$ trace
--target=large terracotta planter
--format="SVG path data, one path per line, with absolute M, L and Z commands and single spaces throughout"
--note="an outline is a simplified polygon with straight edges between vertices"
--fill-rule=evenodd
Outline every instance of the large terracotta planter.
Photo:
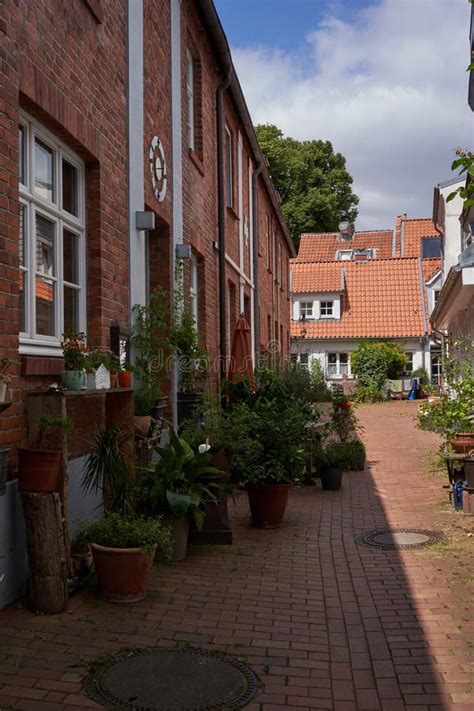
M 133 419 L 134 423 L 134 427 L 136 432 L 143 437 L 147 437 L 150 429 L 151 423 L 151 416 L 147 415 L 141 416 L 135 415 Z
M 18 478 L 21 490 L 27 492 L 31 492 L 50 493 L 55 491 L 61 467 L 62 457 L 62 451 L 51 451 L 20 448 L 18 451 L 19 462 L 18 471 Z
M 153 563 L 156 547 L 149 553 L 144 553 L 138 548 L 111 548 L 92 543 L 91 548 L 100 591 L 105 600 L 116 603 L 129 603 L 138 601 L 144 598 L 146 594 L 146 586 Z
M 470 432 L 471 433 L 457 433 L 453 439 L 450 443 L 456 453 L 463 453 L 467 454 L 470 450 L 474 449 L 474 433 Z
M 292 487 L 291 483 L 283 483 L 281 484 L 252 484 L 248 485 L 247 490 L 253 524 L 258 527 L 262 527 L 266 525 L 277 526 L 281 524 L 283 520 L 288 500 L 289 493 Z

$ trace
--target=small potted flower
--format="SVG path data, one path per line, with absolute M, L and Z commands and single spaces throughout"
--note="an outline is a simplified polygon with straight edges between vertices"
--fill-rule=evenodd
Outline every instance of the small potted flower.
M 61 378 L 64 386 L 67 390 L 74 391 L 78 391 L 86 387 L 85 371 L 87 347 L 85 341 L 85 334 L 82 332 L 78 333 L 68 332 L 63 333 L 63 340 L 62 344 L 65 370 L 61 374 Z
M 6 394 L 7 386 L 11 381 L 11 377 L 8 372 L 9 369 L 13 362 L 12 359 L 4 358 L 0 360 L 0 403 L 5 402 L 6 398 Z
M 121 388 L 131 388 L 133 385 L 133 372 L 131 364 L 126 363 L 118 373 L 118 383 Z

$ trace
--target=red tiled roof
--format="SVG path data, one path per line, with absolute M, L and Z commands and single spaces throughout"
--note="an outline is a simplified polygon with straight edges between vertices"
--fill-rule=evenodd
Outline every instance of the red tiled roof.
M 311 262 L 299 263 L 294 260 L 291 267 L 292 275 L 292 284 L 291 289 L 292 293 L 303 293 L 314 292 L 316 284 L 318 292 L 338 292 L 344 290 L 342 274 L 343 267 L 348 263 L 344 262 Z
M 422 218 L 418 219 L 404 218 L 401 224 L 401 242 L 402 256 L 407 257 L 414 257 L 421 256 L 422 252 L 421 241 L 421 237 L 439 237 L 439 233 L 437 233 L 431 218 Z
M 423 316 L 423 306 L 419 267 L 419 260 L 415 258 L 391 258 L 393 259 L 338 263 L 339 268 L 344 268 L 346 289 L 342 295 L 342 311 L 340 320 L 307 321 L 307 338 L 375 338 L 420 337 L 425 334 L 425 324 Z M 306 265 L 305 284 L 309 285 L 312 272 L 314 277 L 312 290 L 316 294 L 319 290 L 318 279 L 322 265 L 314 263 Z M 292 326 L 292 336 L 300 336 L 300 326 L 296 321 Z M 292 268 L 298 270 L 302 267 L 294 263 Z
M 422 262 L 423 276 L 425 283 L 431 280 L 434 276 L 441 268 L 441 259 L 435 258 L 431 258 L 427 259 L 423 259 Z
M 308 261 L 316 261 L 321 262 L 334 261 L 336 257 L 336 251 L 339 250 L 375 248 L 375 258 L 382 259 L 386 259 L 392 256 L 392 247 L 393 235 L 392 230 L 376 231 L 356 232 L 352 240 L 349 241 L 341 239 L 339 233 L 310 233 L 301 235 L 298 255 L 295 261 L 301 262 Z

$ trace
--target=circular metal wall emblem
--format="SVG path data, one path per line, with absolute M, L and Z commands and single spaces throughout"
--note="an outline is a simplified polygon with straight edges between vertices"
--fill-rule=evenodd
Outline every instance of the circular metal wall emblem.
M 125 709 L 136 711 L 215 711 L 219 710 L 232 711 L 243 708 L 254 698 L 261 686 L 259 679 L 248 666 L 236 658 L 191 647 L 173 648 L 126 649 L 110 657 L 85 679 L 85 689 L 90 697 L 106 708 Z
M 150 144 L 149 151 L 149 157 L 151 174 L 153 191 L 158 201 L 161 202 L 165 199 L 167 188 L 167 172 L 165 156 L 161 141 L 158 136 L 154 136 Z
M 393 550 L 407 548 L 417 548 L 432 544 L 440 540 L 441 534 L 437 532 L 417 529 L 379 529 L 367 532 L 355 537 L 357 543 L 385 550 Z

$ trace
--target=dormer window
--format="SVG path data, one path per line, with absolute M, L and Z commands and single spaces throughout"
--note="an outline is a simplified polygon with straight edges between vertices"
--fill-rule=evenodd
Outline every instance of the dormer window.
M 320 304 L 320 317 L 323 318 L 332 318 L 334 314 L 334 301 L 321 301 Z
M 351 261 L 353 257 L 353 251 L 351 250 L 338 250 L 336 253 L 336 260 L 341 261 Z
M 313 302 L 311 301 L 300 302 L 300 317 L 306 319 L 312 319 L 313 317 Z

